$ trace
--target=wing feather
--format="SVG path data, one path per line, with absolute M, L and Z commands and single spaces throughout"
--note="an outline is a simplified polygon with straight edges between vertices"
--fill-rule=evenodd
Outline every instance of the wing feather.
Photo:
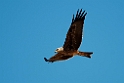
M 44 58 L 46 62 L 53 62 L 62 60 L 66 60 L 74 56 L 72 55 L 67 55 L 60 53 L 58 53 L 56 54 L 49 59 Z
M 63 47 L 65 52 L 66 51 L 73 51 L 78 50 L 79 47 L 82 41 L 82 38 L 83 26 L 85 18 L 85 17 L 87 13 L 86 14 L 84 10 L 82 13 L 82 8 L 79 13 L 79 8 L 77 12 L 75 19 L 74 16 L 73 14 L 73 16 L 71 25 L 67 33 L 65 41 Z

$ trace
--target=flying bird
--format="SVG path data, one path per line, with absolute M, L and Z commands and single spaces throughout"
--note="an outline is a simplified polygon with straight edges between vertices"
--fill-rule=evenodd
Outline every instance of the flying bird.
M 83 56 L 89 58 L 91 58 L 91 54 L 93 54 L 93 52 L 83 52 L 78 50 L 82 41 L 83 33 L 83 29 L 85 17 L 87 14 L 88 13 L 84 11 L 86 10 L 82 11 L 82 8 L 79 12 L 79 8 L 76 14 L 76 15 L 75 17 L 73 13 L 73 16 L 72 21 L 69 29 L 66 35 L 65 41 L 63 46 L 59 48 L 57 48 L 55 52 L 56 54 L 50 58 L 48 60 L 45 56 L 44 59 L 46 62 L 53 62 L 57 61 L 66 60 L 76 55 Z

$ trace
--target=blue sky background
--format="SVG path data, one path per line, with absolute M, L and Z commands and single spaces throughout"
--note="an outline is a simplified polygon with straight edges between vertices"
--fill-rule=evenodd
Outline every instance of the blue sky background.
M 124 0 L 61 0 L 63 1 L 55 0 L 0 0 L 0 83 L 124 83 Z M 59 47 L 63 45 L 67 31 L 71 23 L 72 14 L 76 14 L 77 9 L 84 8 L 88 13 L 85 20 L 84 31 L 84 35 L 83 42 L 79 50 L 86 51 L 93 51 L 94 53 L 90 59 L 83 57 L 76 56 L 66 61 L 56 62 L 52 64 L 50 63 L 46 63 L 43 58 L 46 57 L 48 58 L 54 55 L 54 50 Z

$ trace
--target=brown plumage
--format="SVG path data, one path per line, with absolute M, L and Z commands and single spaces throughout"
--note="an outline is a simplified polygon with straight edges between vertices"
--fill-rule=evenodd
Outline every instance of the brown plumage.
M 56 51 L 57 53 L 49 59 L 45 58 L 43 59 L 47 62 L 51 62 L 63 60 L 66 60 L 74 56 L 75 55 L 84 56 L 88 58 L 91 58 L 91 54 L 93 54 L 93 52 L 84 52 L 78 51 L 78 47 L 79 48 L 82 41 L 83 29 L 83 28 L 85 17 L 87 14 L 84 10 L 82 13 L 82 8 L 79 12 L 79 8 L 76 15 L 76 16 L 75 18 L 73 14 L 72 22 L 68 31 L 66 37 L 63 47 L 57 49 Z

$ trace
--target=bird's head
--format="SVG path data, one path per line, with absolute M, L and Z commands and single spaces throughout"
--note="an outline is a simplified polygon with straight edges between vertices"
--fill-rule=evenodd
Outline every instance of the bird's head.
M 56 53 L 61 52 L 59 51 L 63 51 L 63 47 L 60 47 L 56 49 L 55 52 Z

